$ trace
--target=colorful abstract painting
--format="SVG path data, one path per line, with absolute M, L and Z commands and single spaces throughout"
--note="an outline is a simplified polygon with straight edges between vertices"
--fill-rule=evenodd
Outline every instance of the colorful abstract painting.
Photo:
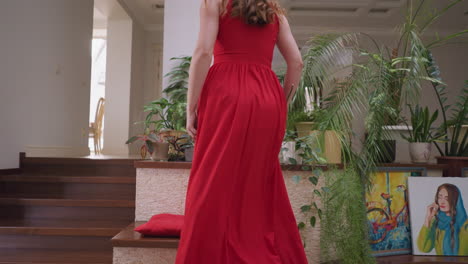
M 371 192 L 366 194 L 366 202 L 369 233 L 368 232 L 369 240 L 374 256 L 379 256 L 403 254 L 411 253 L 411 234 L 409 218 L 408 189 L 408 177 L 413 176 L 424 176 L 426 173 L 425 168 L 396 168 L 379 168 L 379 171 L 372 178 Z

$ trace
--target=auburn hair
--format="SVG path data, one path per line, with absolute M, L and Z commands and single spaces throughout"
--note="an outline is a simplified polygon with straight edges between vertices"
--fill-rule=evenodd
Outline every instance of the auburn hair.
M 454 232 L 454 228 L 457 211 L 456 210 L 456 205 L 458 201 L 458 198 L 460 194 L 458 189 L 455 185 L 447 183 L 440 185 L 437 190 L 435 197 L 435 203 L 438 204 L 438 195 L 441 190 L 441 189 L 445 189 L 447 191 L 448 195 L 449 211 L 451 218 L 450 226 L 451 232 L 451 244 L 452 250 L 454 247 L 454 236 L 455 236 Z M 436 216 L 436 225 L 438 220 Z
M 246 24 L 263 25 L 273 23 L 275 20 L 275 15 L 285 14 L 284 8 L 283 10 L 277 1 L 277 0 L 222 0 L 221 7 L 221 15 L 225 15 L 227 11 L 227 6 L 230 1 L 232 1 L 232 7 L 230 16 L 234 17 L 240 17 Z

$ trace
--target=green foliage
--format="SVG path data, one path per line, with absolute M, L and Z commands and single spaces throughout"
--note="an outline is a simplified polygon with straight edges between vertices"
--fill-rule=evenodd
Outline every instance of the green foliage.
M 323 192 L 324 196 L 323 198 L 325 210 L 321 224 L 321 261 L 328 262 L 337 259 L 343 264 L 368 263 L 376 263 L 375 259 L 371 256 L 371 251 L 367 236 L 367 220 L 365 203 L 363 202 L 365 193 L 362 187 L 363 183 L 357 169 L 350 166 L 342 170 L 334 170 L 325 174 L 326 184 L 330 190 L 327 192 Z
M 445 135 L 439 133 L 433 134 L 434 130 L 432 127 L 432 125 L 438 117 L 438 109 L 430 115 L 428 107 L 423 108 L 418 105 L 414 107 L 409 106 L 411 113 L 411 123 L 412 129 L 408 130 L 409 132 L 409 136 L 404 135 L 400 135 L 409 142 L 418 142 L 431 143 L 437 141 L 443 141 Z
M 468 81 L 466 81 L 465 86 L 461 93 L 457 98 L 458 99 L 453 108 L 452 118 L 448 120 L 444 128 L 446 130 L 452 129 L 451 137 L 450 146 L 448 150 L 446 150 L 447 156 L 468 156 L 468 129 L 463 130 L 463 125 L 468 124 Z M 461 142 L 458 141 L 461 137 Z
M 170 102 L 165 98 L 161 98 L 150 102 L 144 106 L 144 112 L 149 112 L 146 116 L 145 121 L 143 121 L 145 131 L 149 130 L 153 131 L 168 130 L 181 130 L 185 127 L 186 119 L 185 111 L 186 107 L 186 102 Z M 154 120 L 154 116 L 160 117 L 158 120 Z
M 446 90 L 446 86 L 442 81 L 442 80 L 440 71 L 431 51 L 427 50 L 425 55 L 427 60 L 425 65 L 426 71 L 431 78 L 437 80 L 437 82 L 431 82 L 435 94 L 436 94 L 439 105 L 439 109 L 442 112 L 443 122 L 439 129 L 440 133 L 446 135 L 445 142 L 445 151 L 436 143 L 436 146 L 441 156 L 468 156 L 468 130 L 463 131 L 463 126 L 468 123 L 467 117 L 468 91 L 468 81 L 465 81 L 465 86 L 462 90 L 460 95 L 457 98 L 458 100 L 454 106 L 447 103 L 448 99 Z M 452 111 L 452 116 L 449 120 L 448 115 Z M 461 137 L 461 142 L 458 141 Z
M 134 124 L 144 123 L 143 134 L 132 137 L 126 141 L 126 144 L 131 144 L 140 139 L 145 142 L 141 148 L 152 154 L 153 151 L 152 141 L 169 142 L 171 146 L 177 153 L 170 153 L 169 160 L 181 160 L 181 150 L 194 144 L 182 137 L 175 137 L 166 135 L 162 136 L 163 131 L 175 130 L 176 131 L 185 131 L 186 119 L 188 70 L 190 66 L 191 57 L 186 56 L 170 58 L 173 60 L 180 60 L 180 63 L 173 68 L 166 76 L 169 77 L 169 86 L 162 91 L 169 96 L 169 100 L 163 97 L 153 101 L 143 106 L 143 112 L 147 112 L 145 120 L 136 122 Z M 178 143 L 183 140 L 187 141 L 182 145 Z
M 326 184 L 328 192 L 322 194 L 323 209 L 321 225 L 322 262 L 337 259 L 342 263 L 375 263 L 375 259 L 370 254 L 370 249 L 367 237 L 367 224 L 365 202 L 365 192 L 370 189 L 371 176 L 376 172 L 378 158 L 386 155 L 383 140 L 390 138 L 384 126 L 401 122 L 401 112 L 404 106 L 417 103 L 421 92 L 421 82 L 426 81 L 439 85 L 443 83 L 437 77 L 429 75 L 425 69 L 428 63 L 427 54 L 428 48 L 443 44 L 465 32 L 461 32 L 451 38 L 443 38 L 425 45 L 420 37 L 430 24 L 460 1 L 450 2 L 446 8 L 426 13 L 423 11 L 428 1 L 408 1 L 407 15 L 405 21 L 401 26 L 396 48 L 390 48 L 380 44 L 372 37 L 364 33 L 329 34 L 316 36 L 310 40 L 312 47 L 308 49 L 304 67 L 307 80 L 330 92 L 323 100 L 321 114 L 313 117 L 318 129 L 335 131 L 341 143 L 344 159 L 343 170 L 331 169 L 327 171 Z M 360 149 L 352 148 L 354 120 L 363 117 L 363 125 L 367 134 Z M 334 81 L 334 73 L 348 69 L 351 73 L 349 77 L 339 82 Z M 373 49 L 363 49 L 359 44 L 364 40 L 374 43 Z M 353 62 L 347 61 L 343 55 L 344 50 L 353 56 Z M 458 109 L 466 109 L 462 99 L 458 105 Z M 305 211 L 313 206 L 304 206 Z
M 188 84 L 189 70 L 191 62 L 192 56 L 183 56 L 179 57 L 174 57 L 169 60 L 175 60 L 180 62 L 169 72 L 164 76 L 169 78 L 169 85 L 162 91 L 165 93 L 174 101 L 182 102 L 186 102 L 187 98 Z

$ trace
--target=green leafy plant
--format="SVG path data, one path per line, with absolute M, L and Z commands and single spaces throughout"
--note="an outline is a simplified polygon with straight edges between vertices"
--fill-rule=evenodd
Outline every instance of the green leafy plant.
M 450 40 L 467 32 L 460 32 L 437 40 L 428 44 L 424 43 L 420 37 L 430 25 L 460 1 L 451 1 L 444 9 L 425 12 L 428 1 L 407 1 L 407 15 L 396 40 L 396 47 L 391 48 L 380 44 L 372 37 L 364 33 L 329 34 L 316 36 L 308 42 L 314 47 L 308 51 L 305 62 L 308 78 L 312 82 L 320 82 L 322 88 L 330 92 L 323 100 L 322 113 L 313 118 L 319 130 L 334 130 L 340 140 L 344 157 L 342 170 L 330 168 L 326 173 L 325 182 L 328 192 L 322 192 L 323 211 L 321 225 L 321 257 L 324 262 L 332 261 L 338 259 L 340 263 L 375 263 L 368 242 L 368 230 L 365 203 L 365 192 L 370 189 L 371 178 L 377 170 L 378 158 L 386 153 L 382 140 L 390 138 L 384 126 L 401 122 L 401 112 L 404 105 L 417 104 L 423 80 L 436 84 L 441 84 L 441 80 L 427 74 L 426 70 L 428 48 L 442 45 Z M 364 116 L 362 124 L 367 134 L 360 148 L 355 148 L 352 143 L 356 139 L 352 130 L 353 120 Z M 335 72 L 346 69 L 350 72 L 349 77 L 337 83 L 333 81 Z M 371 49 L 363 49 L 359 43 L 364 39 L 374 44 Z M 352 62 L 343 60 L 344 50 L 353 56 Z M 339 226 L 340 232 L 336 231 Z
M 149 128 L 152 124 L 153 130 L 158 131 L 165 129 L 166 130 L 181 130 L 185 127 L 186 119 L 185 111 L 186 107 L 186 102 L 170 102 L 165 98 L 161 98 L 150 102 L 144 106 L 144 112 L 148 112 L 145 119 L 146 120 L 142 122 L 145 124 L 145 129 Z M 154 120 L 154 116 L 160 117 L 158 120 Z
M 162 91 L 165 93 L 171 98 L 173 102 L 177 101 L 182 102 L 186 102 L 187 99 L 188 83 L 189 70 L 191 62 L 192 56 L 182 56 L 178 57 L 174 57 L 169 60 L 174 60 L 179 62 L 175 67 L 171 69 L 171 71 L 166 74 L 165 77 L 169 77 L 169 85 Z
M 143 144 L 140 148 L 140 153 L 143 158 L 146 157 L 146 153 L 150 153 L 150 155 L 152 155 L 154 151 L 153 143 L 159 142 L 162 143 L 167 141 L 158 133 L 153 132 L 155 131 L 146 131 L 147 133 L 139 135 L 133 136 L 126 141 L 125 144 L 131 144 L 137 141 L 141 141 L 144 143 Z
M 468 81 L 466 81 L 465 86 L 454 107 L 453 112 L 451 119 L 447 121 L 443 127 L 444 130 L 450 130 L 447 128 L 452 128 L 451 139 L 449 146 L 446 150 L 447 156 L 468 156 L 468 130 L 463 131 L 463 125 L 468 124 Z M 461 137 L 461 142 L 458 141 Z
M 441 82 L 441 73 L 431 51 L 427 50 L 426 55 L 427 60 L 425 66 L 426 71 L 431 78 L 439 81 L 437 82 L 431 82 L 435 94 L 436 94 L 439 107 L 442 113 L 443 122 L 439 128 L 440 132 L 446 135 L 444 146 L 444 151 L 436 142 L 435 144 L 441 156 L 468 156 L 468 130 L 463 131 L 463 125 L 468 124 L 467 116 L 468 110 L 468 81 L 465 81 L 465 86 L 462 90 L 460 95 L 457 98 L 458 100 L 455 105 L 450 105 L 447 103 L 448 99 L 446 91 L 446 85 Z M 453 116 L 449 119 L 448 115 L 451 110 Z M 460 138 L 462 139 L 460 143 Z
M 438 133 L 432 133 L 435 131 L 432 127 L 438 116 L 438 109 L 431 114 L 430 114 L 427 106 L 423 108 L 417 104 L 414 108 L 410 106 L 409 107 L 411 114 L 411 123 L 412 129 L 408 129 L 410 135 L 408 136 L 401 134 L 401 136 L 409 142 L 419 142 L 430 143 L 438 141 L 443 141 L 445 134 Z

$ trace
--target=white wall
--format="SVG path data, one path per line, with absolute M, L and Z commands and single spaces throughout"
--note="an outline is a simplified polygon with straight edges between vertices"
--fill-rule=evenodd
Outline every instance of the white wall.
M 165 75 L 173 67 L 174 62 L 169 60 L 172 57 L 177 57 L 185 55 L 191 56 L 195 47 L 199 29 L 199 18 L 200 0 L 171 0 L 165 2 L 164 21 L 164 35 L 163 58 L 163 74 Z M 166 87 L 168 82 L 167 78 L 164 78 L 163 87 Z
M 18 168 L 18 152 L 27 151 L 27 156 L 38 155 L 47 156 L 88 155 L 88 135 L 81 130 L 88 128 L 91 62 L 91 48 L 93 13 L 93 0 L 76 1 L 72 0 L 7 0 L 1 2 L 0 15 L 0 88 L 0 168 Z
M 145 72 L 145 30 L 137 23 L 133 21 L 132 34 L 133 35 L 132 42 L 131 76 L 130 106 L 130 124 L 128 132 L 130 137 L 138 134 L 142 134 L 143 124 L 134 124 L 135 122 L 144 120 L 143 105 L 145 90 L 144 82 Z M 129 154 L 138 154 L 140 144 L 131 144 L 129 147 Z
M 104 125 L 104 143 L 102 153 L 108 155 L 128 155 L 128 146 L 124 143 L 129 137 L 130 111 L 130 95 L 131 77 L 132 55 L 132 34 L 133 23 L 129 17 L 128 19 L 110 19 L 107 23 L 107 46 L 106 81 L 106 101 Z

